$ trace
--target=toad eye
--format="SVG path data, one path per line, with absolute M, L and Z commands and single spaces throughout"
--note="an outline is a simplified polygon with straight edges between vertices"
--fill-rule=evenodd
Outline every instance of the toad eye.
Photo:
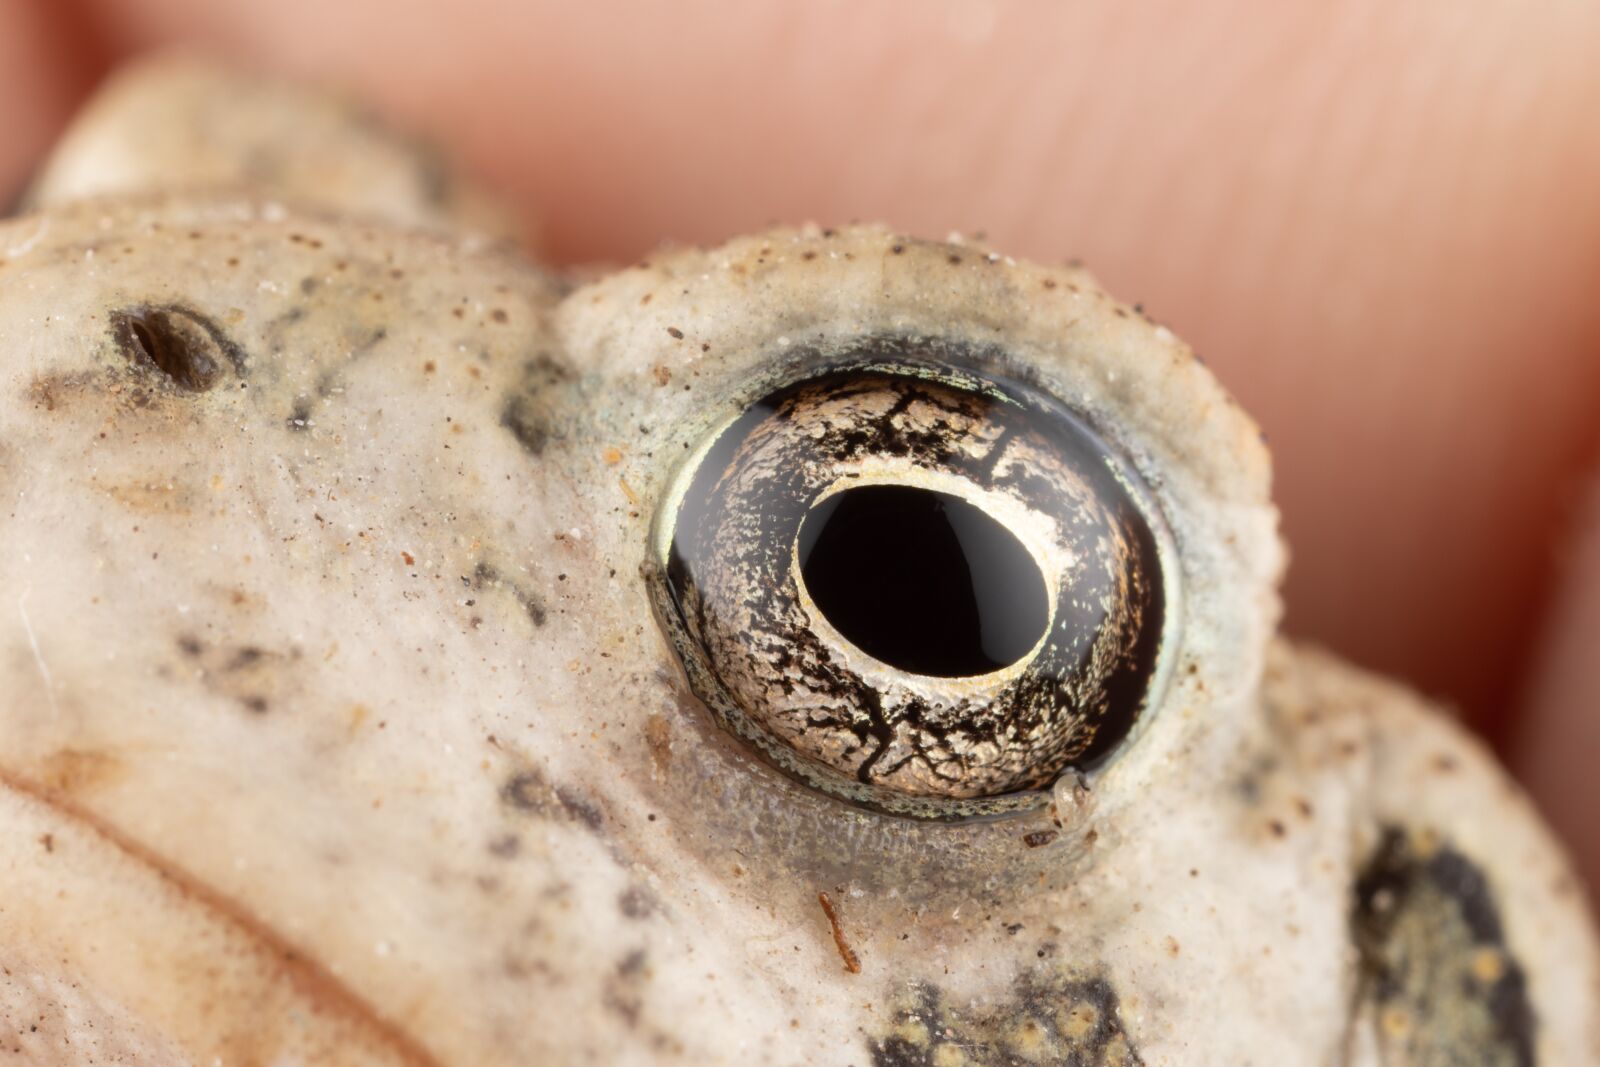
M 785 771 L 840 797 L 890 811 L 944 817 L 1029 806 L 1066 770 L 1090 770 L 1115 751 L 1150 705 L 1169 643 L 1160 518 L 1133 467 L 1074 413 L 1038 390 L 940 365 L 904 361 L 827 370 L 775 390 L 709 436 L 681 473 L 656 523 L 656 548 L 663 566 L 659 604 L 697 694 L 723 722 Z

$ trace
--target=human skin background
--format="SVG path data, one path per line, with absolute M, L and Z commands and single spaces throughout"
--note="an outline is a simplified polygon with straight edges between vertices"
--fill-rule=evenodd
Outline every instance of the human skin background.
M 268 70 L 346 85 L 445 146 L 527 212 L 531 244 L 557 264 L 634 258 L 664 239 L 706 243 L 774 221 L 880 219 L 913 233 L 983 230 L 998 248 L 1039 260 L 1083 257 L 1108 285 L 1192 342 L 1270 435 L 1291 560 L 1287 628 L 1455 703 L 1506 752 L 1595 877 L 1600 874 L 1600 831 L 1592 769 L 1600 760 L 1600 358 L 1600 5 L 1584 0 L 1306 4 L 1235 0 L 1206 3 L 530 3 L 517 0 L 226 0 L 0 0 L 0 201 L 15 193 L 85 92 L 122 55 L 182 42 Z

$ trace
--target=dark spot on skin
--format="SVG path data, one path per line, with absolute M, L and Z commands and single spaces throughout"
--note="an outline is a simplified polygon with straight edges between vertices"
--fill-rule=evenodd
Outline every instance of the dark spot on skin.
M 657 905 L 651 894 L 640 886 L 631 886 L 618 896 L 618 910 L 625 918 L 637 920 L 647 918 L 657 910 Z
M 178 638 L 177 644 L 181 652 L 187 657 L 194 658 L 201 654 L 203 647 L 200 641 L 191 635 L 183 635 Z
M 481 561 L 475 568 L 471 585 L 473 589 L 498 588 L 506 589 L 520 604 L 532 623 L 537 627 L 545 625 L 547 613 L 542 601 L 534 594 L 506 577 L 491 565 Z
M 599 833 L 603 825 L 603 815 L 598 805 L 570 788 L 562 786 L 551 787 L 539 772 L 528 767 L 513 774 L 501 787 L 500 796 L 503 803 L 519 812 L 546 818 L 559 815 L 581 824 L 591 832 Z
M 500 424 L 511 433 L 525 452 L 534 457 L 540 456 L 553 435 L 552 427 L 551 402 L 543 396 L 549 390 L 571 380 L 571 371 L 546 353 L 539 353 L 522 365 L 522 379 L 517 390 L 508 397 L 501 411 Z
M 675 339 L 679 340 L 683 339 L 684 335 L 682 330 L 675 327 L 668 327 L 667 330 L 668 334 Z
M 241 702 L 247 710 L 254 714 L 263 715 L 269 710 L 269 703 L 264 697 L 257 695 L 250 695 L 241 698 Z
M 509 833 L 498 836 L 489 842 L 488 849 L 490 854 L 502 859 L 510 859 L 516 857 L 520 852 L 520 838 L 514 834 Z
M 603 816 L 600 810 L 592 801 L 565 787 L 558 786 L 555 791 L 556 798 L 567 815 L 586 826 L 589 830 L 597 832 L 602 828 Z
M 533 409 L 526 397 L 514 396 L 508 399 L 501 412 L 500 425 L 509 431 L 525 452 L 534 457 L 540 456 L 549 440 L 550 432 L 547 424 L 541 413 Z
M 1374 1027 L 1385 1062 L 1459 1064 L 1474 1067 L 1535 1067 L 1537 1020 L 1529 999 L 1525 974 L 1506 942 L 1498 905 L 1482 868 L 1438 837 L 1389 827 L 1357 881 L 1351 927 L 1361 966 L 1357 1016 Z
M 266 655 L 261 649 L 251 646 L 246 646 L 239 648 L 226 666 L 226 670 L 235 671 L 247 668 L 256 664 Z
M 302 294 L 308 295 L 313 294 L 320 284 L 319 279 L 313 276 L 307 276 L 300 281 L 299 288 Z
M 1024 834 L 1022 839 L 1027 848 L 1037 848 L 1050 844 L 1060 835 L 1054 830 L 1040 830 Z
M 286 428 L 293 432 L 303 432 L 309 429 L 311 425 L 311 402 L 305 398 L 298 398 L 294 403 L 290 412 L 285 421 Z
M 548 791 L 542 778 L 536 771 L 526 770 L 512 775 L 503 785 L 500 793 L 502 801 L 516 810 L 531 814 L 542 814 L 548 811 Z
M 242 376 L 246 367 L 243 353 L 212 320 L 190 309 L 177 306 L 138 306 L 113 312 L 110 317 L 113 337 L 118 347 L 133 365 L 157 372 L 178 388 L 187 392 L 203 392 L 213 387 L 229 366 Z
M 602 998 L 602 1002 L 606 1009 L 619 1017 L 625 1025 L 631 1029 L 638 1026 L 643 1011 L 643 988 L 650 976 L 647 965 L 648 957 L 643 949 L 633 949 L 618 960 L 613 975 L 606 983 Z

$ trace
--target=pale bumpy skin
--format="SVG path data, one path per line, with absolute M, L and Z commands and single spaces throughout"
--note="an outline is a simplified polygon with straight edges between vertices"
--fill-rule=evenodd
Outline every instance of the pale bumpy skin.
M 362 210 L 349 188 L 328 197 L 296 167 L 207 170 L 208 189 L 184 183 L 183 137 L 167 130 L 142 160 L 119 115 L 184 123 L 190 97 L 263 91 L 192 66 L 150 69 L 115 87 L 71 136 L 32 198 L 41 209 L 0 226 L 0 1063 L 39 1064 L 607 1064 L 1546 1065 L 1600 1064 L 1600 967 L 1581 889 L 1526 801 L 1481 748 L 1410 693 L 1275 638 L 1281 551 L 1258 431 L 1173 335 L 1106 297 L 1082 271 L 1020 264 L 966 243 L 921 243 L 877 228 L 777 230 L 707 251 L 677 250 L 577 289 L 466 229 L 426 190 Z M 1172 532 L 1179 629 L 1170 685 L 1119 754 L 1045 810 L 954 824 L 857 809 L 776 773 L 720 728 L 693 694 L 652 606 L 651 520 L 686 448 L 803 362 L 871 336 L 929 338 L 1051 392 L 1099 427 L 1142 473 Z M 150 364 L 125 314 L 165 318 L 213 366 L 195 391 Z M 237 142 L 293 155 L 292 123 L 244 109 Z M 394 149 L 352 118 L 351 173 Z

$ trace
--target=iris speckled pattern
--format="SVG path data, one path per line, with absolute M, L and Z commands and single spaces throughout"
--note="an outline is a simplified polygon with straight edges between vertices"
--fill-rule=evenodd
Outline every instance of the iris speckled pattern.
M 1282 550 L 1259 431 L 1172 332 L 1107 296 L 1082 269 L 1021 264 L 970 240 L 922 241 L 875 226 L 785 228 L 577 278 L 541 269 L 506 240 L 505 216 L 445 165 L 353 104 L 168 58 L 114 78 L 45 166 L 22 215 L 0 224 L 0 1062 L 31 1064 L 398 1064 L 455 1067 L 588 1064 L 1565 1067 L 1600 1064 L 1600 959 L 1583 889 L 1522 795 L 1478 744 L 1414 694 L 1277 636 Z M 1023 608 L 997 622 L 977 544 L 1004 545 Z M 847 560 L 883 515 L 903 524 L 904 560 Z M 896 611 L 895 590 L 970 592 L 948 610 Z M 967 572 L 921 578 L 927 559 Z

